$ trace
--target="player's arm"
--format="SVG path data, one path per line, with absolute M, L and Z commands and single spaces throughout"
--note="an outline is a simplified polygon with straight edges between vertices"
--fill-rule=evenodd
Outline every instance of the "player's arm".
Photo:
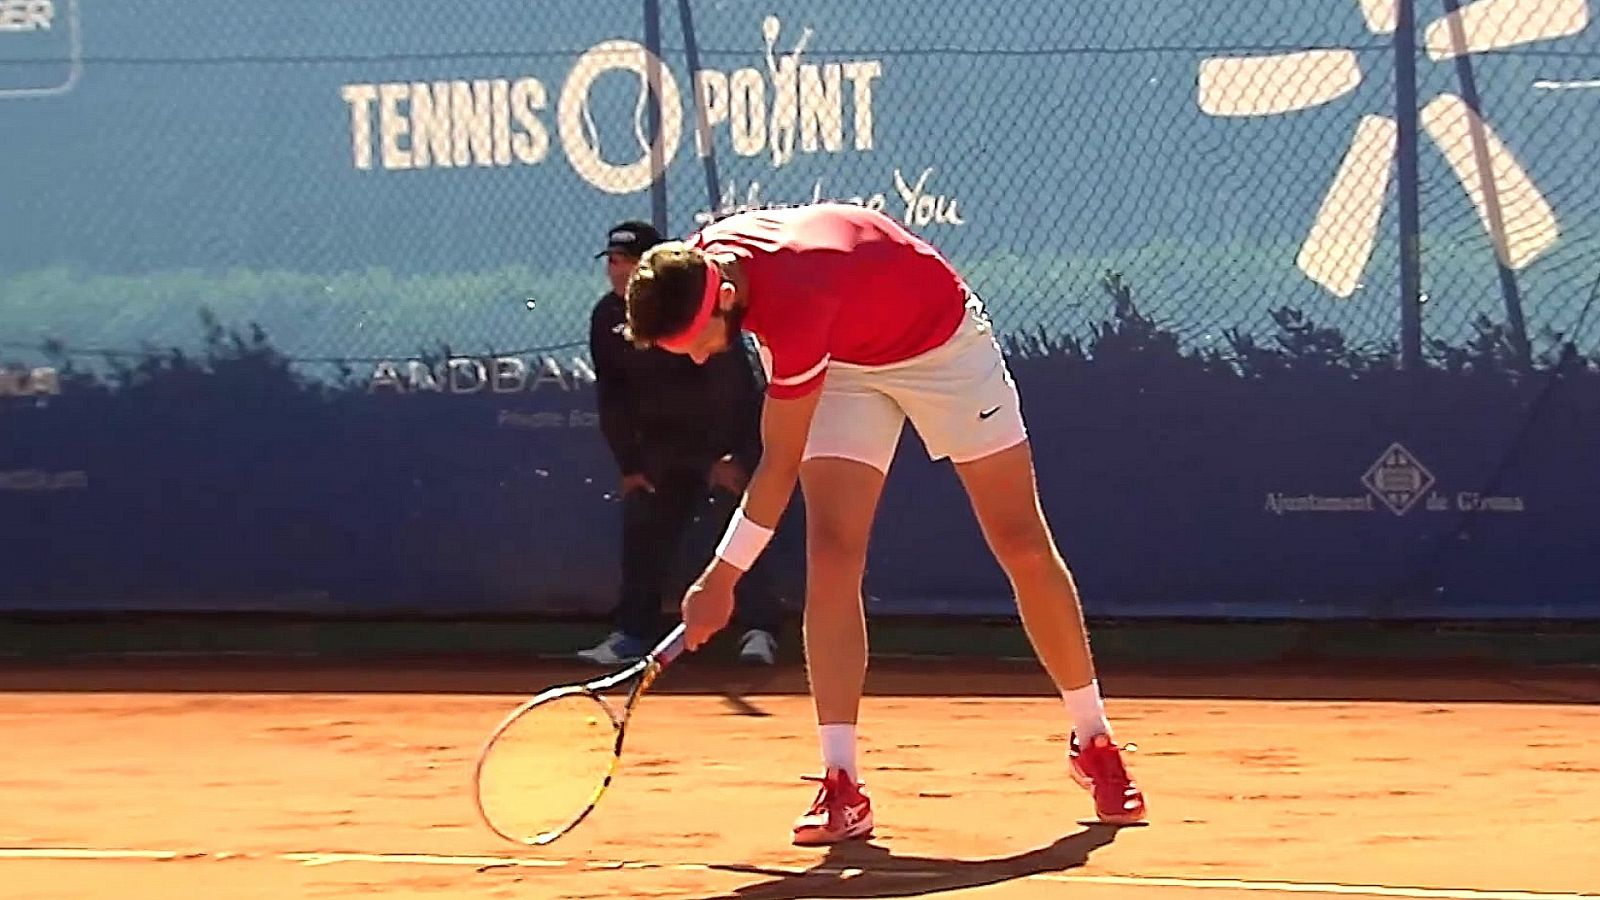
M 761 428 L 764 449 L 762 458 L 755 468 L 742 507 L 745 517 L 765 528 L 774 529 L 787 507 L 797 482 L 803 453 L 813 416 L 821 393 L 820 388 L 794 398 L 767 397 L 762 405 Z
M 744 497 L 729 526 L 705 575 L 707 583 L 733 584 L 750 567 L 770 539 L 793 495 L 811 422 L 821 394 L 820 385 L 800 396 L 786 397 L 768 395 L 764 401 L 761 415 L 762 455 L 749 480 Z
M 727 379 L 726 394 L 733 397 L 726 414 L 718 420 L 718 433 L 713 442 L 721 453 L 731 454 L 747 478 L 760 460 L 762 442 L 761 427 L 764 387 L 758 376 L 758 363 L 753 357 L 754 353 L 742 342 L 728 350 L 725 366 L 718 372 Z
M 734 588 L 742 573 L 749 570 L 771 539 L 797 483 L 811 422 L 818 406 L 831 357 L 829 343 L 837 302 L 827 297 L 809 296 L 800 301 L 774 305 L 784 317 L 766 322 L 773 341 L 760 352 L 769 377 L 761 415 L 762 457 L 749 478 L 742 502 L 732 516 L 710 564 L 685 594 L 683 607 L 687 648 L 693 650 L 729 622 L 734 606 Z
M 830 337 L 839 306 L 835 297 L 813 295 L 781 306 L 788 316 L 769 324 L 773 340 L 761 349 L 768 380 L 760 417 L 761 457 L 750 476 L 742 502 L 733 515 L 705 575 L 706 586 L 722 587 L 733 583 L 751 566 L 767 545 L 794 492 L 811 423 L 821 395 L 831 357 Z

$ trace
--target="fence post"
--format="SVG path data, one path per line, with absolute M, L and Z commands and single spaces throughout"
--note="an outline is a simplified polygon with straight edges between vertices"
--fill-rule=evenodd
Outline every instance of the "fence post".
M 1512 347 L 1517 363 L 1526 368 L 1531 365 L 1531 349 L 1516 276 L 1509 263 L 1510 238 L 1505 225 L 1496 176 L 1484 129 L 1481 99 L 1477 89 L 1463 24 L 1460 19 L 1458 0 L 1442 0 L 1454 53 L 1454 63 L 1463 101 L 1470 111 L 1469 134 L 1494 252 Z
M 698 74 L 701 69 L 696 32 L 692 17 L 691 0 L 678 0 L 679 17 L 684 41 L 685 57 L 690 76 L 691 91 L 694 101 L 697 146 L 703 149 L 702 159 L 707 189 L 707 211 L 713 215 L 717 212 L 719 178 L 717 174 L 715 153 L 707 110 L 699 91 Z
M 663 234 L 669 233 L 668 220 L 666 164 L 662 122 L 662 55 L 659 0 L 644 0 L 644 34 L 648 56 L 646 64 L 649 99 L 647 105 L 647 130 L 649 134 L 652 178 L 651 182 L 652 224 Z
M 1399 213 L 1400 337 L 1400 367 L 1410 372 L 1422 366 L 1420 213 L 1418 148 L 1419 110 L 1417 101 L 1415 0 L 1396 0 L 1397 22 L 1393 42 L 1395 58 L 1395 93 L 1397 133 Z

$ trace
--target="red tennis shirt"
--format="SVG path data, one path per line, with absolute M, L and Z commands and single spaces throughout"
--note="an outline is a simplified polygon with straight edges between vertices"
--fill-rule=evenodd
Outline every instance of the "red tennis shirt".
M 708 225 L 686 240 L 716 258 L 736 257 L 748 281 L 743 327 L 760 343 L 768 380 L 768 394 L 776 398 L 797 398 L 819 388 L 830 360 L 871 367 L 905 361 L 942 345 L 952 336 L 965 315 L 967 289 L 958 272 L 936 249 L 888 215 L 851 204 L 824 203 L 808 206 L 742 212 Z

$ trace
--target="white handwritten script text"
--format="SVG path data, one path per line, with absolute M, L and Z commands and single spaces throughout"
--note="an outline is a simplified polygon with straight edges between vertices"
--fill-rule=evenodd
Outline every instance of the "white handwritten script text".
M 826 190 L 822 178 L 815 181 L 808 197 L 788 202 L 768 199 L 763 192 L 763 185 L 757 181 L 750 182 L 742 192 L 732 181 L 724 187 L 715 209 L 698 213 L 695 218 L 699 225 L 746 210 L 782 208 L 827 202 L 844 202 L 888 213 L 909 226 L 947 225 L 960 226 L 968 221 L 961 215 L 959 200 L 952 194 L 936 193 L 931 182 L 935 169 L 925 168 L 912 180 L 898 167 L 891 173 L 892 191 L 835 194 Z

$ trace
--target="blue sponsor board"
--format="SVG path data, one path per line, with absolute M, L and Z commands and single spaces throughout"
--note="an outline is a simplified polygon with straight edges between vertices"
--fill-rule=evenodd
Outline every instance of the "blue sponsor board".
M 835 200 L 877 206 L 933 239 L 964 269 L 998 321 L 1024 396 L 1046 507 L 1095 615 L 1594 617 L 1600 336 L 1596 118 L 1600 33 L 1585 2 L 1472 3 L 1456 18 L 1419 6 L 1413 110 L 1399 109 L 1393 7 L 1354 0 L 1244 0 L 1186 7 L 1146 0 L 1099 9 L 830 2 L 705 3 L 665 4 L 654 32 L 637 3 L 364 0 L 327 5 L 0 0 L 0 547 L 0 605 L 13 610 L 156 608 L 472 612 L 604 611 L 616 583 L 616 477 L 596 428 L 585 324 L 604 280 L 592 256 L 614 221 L 653 216 L 674 234 L 739 207 Z M 1007 615 L 1011 600 L 948 467 L 930 465 L 909 433 L 885 494 L 867 585 L 879 611 Z M 1402 322 L 1400 196 L 1418 199 L 1422 367 L 1395 371 Z M 780 546 L 798 583 L 800 500 Z

